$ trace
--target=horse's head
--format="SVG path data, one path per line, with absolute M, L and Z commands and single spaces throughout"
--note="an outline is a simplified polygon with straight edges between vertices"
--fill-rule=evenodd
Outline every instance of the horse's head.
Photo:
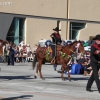
M 85 51 L 84 52 L 84 47 L 81 41 L 79 40 L 80 41 L 75 41 L 72 43 L 68 45 L 70 51 L 74 53 L 82 53 L 82 55 Z
M 77 40 L 75 46 L 77 53 L 81 53 L 84 54 L 85 52 L 84 47 L 82 41 L 79 40 L 78 42 Z
M 74 42 L 66 46 L 62 49 L 62 52 L 67 53 L 65 54 L 72 55 L 74 52 L 76 54 L 81 53 L 82 55 L 85 51 L 84 52 L 84 47 L 81 41 L 74 41 Z
M 8 41 L 6 40 L 2 41 L 4 40 L 0 40 L 0 47 L 2 47 L 8 43 Z

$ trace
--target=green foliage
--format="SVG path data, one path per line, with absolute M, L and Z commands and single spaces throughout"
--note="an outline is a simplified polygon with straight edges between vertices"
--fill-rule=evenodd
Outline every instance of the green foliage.
M 49 50 L 46 50 L 46 60 L 48 61 L 50 58 L 49 54 Z
M 60 52 L 61 56 L 64 58 L 70 58 L 72 57 L 62 52 Z

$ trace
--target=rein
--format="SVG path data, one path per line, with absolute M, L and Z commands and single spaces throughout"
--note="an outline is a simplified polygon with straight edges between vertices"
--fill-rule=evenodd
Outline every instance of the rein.
M 74 50 L 69 49 L 72 53 L 76 54 L 76 52 L 72 51 Z

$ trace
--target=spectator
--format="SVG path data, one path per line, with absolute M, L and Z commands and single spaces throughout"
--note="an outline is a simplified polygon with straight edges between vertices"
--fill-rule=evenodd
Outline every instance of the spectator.
M 23 54 L 23 60 L 25 64 L 26 61 L 27 53 L 24 51 Z
M 91 76 L 93 72 L 92 67 L 89 65 L 91 64 L 87 65 L 86 70 L 89 76 Z
M 26 46 L 26 51 L 28 55 L 30 54 L 31 50 L 31 48 L 29 44 Z
M 24 41 L 21 41 L 20 44 L 22 47 L 24 45 Z
M 11 41 L 10 44 L 9 50 L 10 52 L 9 51 L 10 63 L 12 65 L 14 65 L 14 52 L 13 43 Z
M 34 52 L 32 53 L 35 53 L 38 46 L 36 45 L 38 44 L 35 44 L 32 51 Z

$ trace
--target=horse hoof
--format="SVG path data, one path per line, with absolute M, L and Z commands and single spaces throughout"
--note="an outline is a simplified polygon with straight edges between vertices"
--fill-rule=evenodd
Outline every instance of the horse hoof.
M 34 76 L 35 80 L 37 77 L 38 76 Z
M 62 79 L 64 81 L 67 79 L 64 79 L 66 78 Z
M 42 80 L 45 80 L 45 78 L 42 78 Z
M 64 80 L 65 81 L 66 81 L 65 77 Z
M 56 72 L 60 73 L 62 72 L 58 71 Z

